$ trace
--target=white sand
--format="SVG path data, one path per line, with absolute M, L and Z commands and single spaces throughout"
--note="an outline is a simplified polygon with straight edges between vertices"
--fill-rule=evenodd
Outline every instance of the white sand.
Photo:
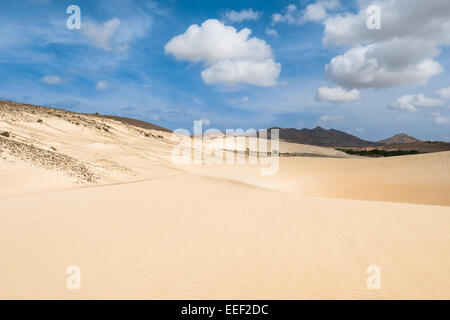
M 450 299 L 450 293 L 450 152 L 383 159 L 281 158 L 279 173 L 274 176 L 260 177 L 258 167 L 249 165 L 175 166 L 170 161 L 171 142 L 167 133 L 160 133 L 164 138 L 146 138 L 137 130 L 110 120 L 106 121 L 111 127 L 110 133 L 69 124 L 62 119 L 49 117 L 39 126 L 32 120 L 11 122 L 4 115 L 0 128 L 14 133 L 13 139 L 45 148 L 54 146 L 57 150 L 86 164 L 99 178 L 98 184 L 77 184 L 62 171 L 34 167 L 3 152 L 0 156 L 0 298 L 19 299 L 85 299 L 120 298 L 161 299 Z M 81 269 L 81 290 L 67 290 L 66 284 L 68 265 L 78 265 Z M 381 290 L 369 290 L 366 286 L 368 265 L 378 265 L 381 270 Z M 326 147 L 315 152 L 328 153 Z

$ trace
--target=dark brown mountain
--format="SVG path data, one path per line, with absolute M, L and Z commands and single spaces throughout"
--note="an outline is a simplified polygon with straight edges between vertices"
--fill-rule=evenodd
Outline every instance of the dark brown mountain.
M 270 129 L 279 129 L 279 139 L 295 143 L 331 147 L 363 148 L 366 147 L 377 147 L 383 145 L 380 143 L 363 140 L 355 136 L 339 130 L 332 129 L 328 130 L 321 127 L 317 127 L 313 129 L 307 129 L 305 128 L 300 130 L 293 128 L 289 128 L 285 129 L 277 127 L 269 128 L 268 134 L 270 137 Z
M 450 143 L 446 142 L 438 141 L 422 141 L 410 136 L 403 134 L 398 134 L 388 139 L 377 141 L 384 144 L 380 147 L 378 149 L 389 151 L 393 150 L 412 151 L 417 151 L 421 153 L 430 153 L 435 152 L 450 151 Z
M 386 144 L 394 144 L 413 143 L 420 142 L 422 141 L 411 136 L 402 133 L 393 136 L 387 139 L 382 140 L 378 141 L 379 143 Z

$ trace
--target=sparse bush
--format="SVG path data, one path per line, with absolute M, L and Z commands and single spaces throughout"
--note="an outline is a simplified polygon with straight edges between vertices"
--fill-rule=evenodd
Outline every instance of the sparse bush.
M 0 133 L 0 135 L 8 138 L 10 136 L 9 132 L 5 131 L 5 132 Z
M 57 149 L 55 147 L 51 146 L 51 148 L 53 151 L 57 151 Z
M 38 119 L 37 122 L 38 123 L 43 123 L 43 120 L 42 119 Z
M 109 129 L 105 127 L 103 127 L 103 130 L 107 132 L 109 132 Z
M 150 134 L 146 133 L 145 132 L 145 137 L 150 137 Z
M 385 157 L 398 156 L 409 155 L 420 154 L 420 152 L 416 150 L 410 150 L 406 151 L 402 150 L 382 150 L 378 149 L 368 150 L 346 149 L 337 148 L 335 149 L 346 153 L 350 155 L 356 155 L 370 157 Z

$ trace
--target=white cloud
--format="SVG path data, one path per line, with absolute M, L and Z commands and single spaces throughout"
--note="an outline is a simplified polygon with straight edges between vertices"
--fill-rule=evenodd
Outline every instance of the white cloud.
M 101 80 L 102 81 L 98 81 L 96 85 L 96 90 L 100 91 L 107 90 L 109 87 L 109 83 L 107 81 Z
M 129 49 L 131 44 L 138 39 L 148 36 L 151 31 L 153 23 L 153 17 L 147 10 L 128 5 L 119 9 L 121 15 L 121 19 L 115 17 L 103 23 L 98 22 L 89 18 L 82 18 L 81 33 L 88 41 L 94 47 L 108 51 L 125 51 Z
M 443 116 L 438 112 L 434 113 L 432 115 L 434 118 L 434 123 L 440 125 L 446 125 L 450 124 L 450 117 L 445 117 Z
M 195 25 L 191 25 L 184 34 L 179 35 L 171 39 L 165 46 L 165 53 L 172 54 L 179 60 L 186 60 L 192 62 L 198 62 L 203 61 L 207 68 L 202 71 L 202 77 L 205 82 L 209 84 L 216 83 L 223 83 L 229 85 L 233 85 L 239 83 L 246 83 L 258 86 L 271 86 L 276 85 L 276 80 L 281 70 L 281 65 L 273 60 L 273 56 L 271 48 L 265 41 L 257 38 L 248 38 L 252 31 L 246 28 L 238 32 L 234 27 L 224 25 L 223 23 L 215 19 L 211 19 L 203 22 L 201 26 Z
M 359 91 L 355 89 L 351 90 L 346 90 L 340 87 L 332 88 L 322 87 L 318 89 L 316 97 L 316 101 L 326 101 L 334 103 L 339 103 L 356 101 L 360 100 L 360 95 Z
M 114 37 L 117 32 L 121 22 L 118 18 L 114 18 L 102 24 L 97 24 L 96 22 L 92 21 L 83 22 L 81 30 L 84 35 L 89 38 L 92 45 L 98 48 L 103 49 L 108 51 L 113 49 L 113 41 Z
M 342 115 L 324 115 L 320 117 L 318 121 L 321 122 L 328 122 L 337 123 L 342 122 L 346 120 L 346 117 Z
M 233 26 L 226 26 L 221 22 L 215 19 L 211 19 L 203 22 L 201 26 L 195 25 L 191 25 L 184 34 L 172 38 L 165 46 L 166 53 L 173 54 L 178 60 L 187 60 L 193 62 L 206 61 L 209 65 L 222 60 L 233 59 L 241 59 L 264 60 L 272 57 L 272 52 L 270 46 L 265 43 L 265 41 L 257 38 L 248 38 L 251 33 L 251 29 L 245 28 L 238 32 Z
M 61 84 L 65 82 L 60 76 L 53 75 L 49 75 L 47 76 L 43 76 L 45 77 L 41 78 L 41 81 L 47 84 L 56 85 L 57 85 Z
M 277 78 L 280 72 L 280 65 L 271 59 L 269 59 L 262 61 L 256 61 L 240 59 L 231 59 L 227 60 L 222 60 L 214 64 L 210 67 L 201 72 L 202 79 L 208 84 L 221 83 L 232 85 L 239 83 L 245 83 L 263 87 L 273 86 L 277 84 L 275 79 Z
M 272 22 L 273 24 L 278 23 L 285 22 L 289 24 L 295 24 L 299 22 L 300 18 L 298 17 L 299 13 L 297 8 L 294 4 L 290 4 L 284 9 L 284 13 L 283 14 L 277 13 L 273 14 L 272 17 Z
M 375 1 L 363 0 L 358 0 L 360 10 L 356 15 L 348 12 L 331 17 L 324 21 L 325 28 L 323 42 L 328 44 L 354 46 L 367 42 L 373 42 L 380 43 L 398 38 L 403 39 L 409 37 L 413 40 L 416 39 L 427 39 L 431 41 L 436 41 L 440 43 L 449 43 L 450 39 L 450 35 L 446 32 L 450 30 L 449 18 L 450 10 L 447 0 L 435 0 L 431 1 L 425 5 L 422 0 L 379 0 Z M 373 4 L 378 6 L 381 10 L 381 30 L 369 30 L 366 25 L 368 16 L 366 11 L 368 6 Z
M 284 10 L 283 13 L 276 13 L 272 15 L 272 24 L 281 23 L 296 24 L 300 24 L 305 23 L 310 21 L 317 22 L 321 21 L 328 17 L 328 11 L 335 9 L 339 6 L 339 0 L 323 0 L 309 5 L 303 10 L 298 10 L 296 6 L 293 4 L 288 5 Z
M 327 10 L 336 9 L 339 5 L 339 1 L 335 0 L 330 0 L 326 1 L 320 1 L 316 3 L 308 5 L 304 11 L 304 14 L 303 19 L 306 21 L 321 21 L 327 17 L 328 15 Z
M 254 12 L 252 8 L 248 9 L 245 9 L 241 11 L 235 11 L 233 10 L 225 12 L 222 16 L 222 20 L 226 23 L 228 23 L 232 24 L 237 22 L 240 23 L 244 21 L 245 20 L 256 20 L 260 18 L 262 14 L 261 12 L 255 11 Z
M 396 53 L 404 53 L 416 50 L 421 53 L 421 48 L 412 48 L 408 49 L 408 43 L 401 49 L 400 40 L 392 40 L 398 44 L 391 43 L 387 44 L 373 45 L 358 47 L 351 49 L 344 54 L 333 58 L 330 63 L 325 66 L 325 71 L 329 78 L 339 85 L 348 88 L 378 88 L 393 87 L 405 85 L 425 85 L 431 77 L 440 73 L 444 70 L 438 62 L 431 59 L 425 59 L 410 63 L 403 63 L 408 59 L 407 55 L 402 62 L 399 55 L 395 57 L 389 55 L 390 51 L 395 54 L 393 49 L 400 50 Z
M 278 32 L 274 29 L 270 28 L 266 28 L 265 30 L 265 34 L 270 35 L 268 36 L 273 36 L 278 37 Z
M 441 98 L 446 99 L 450 99 L 450 87 L 446 88 L 444 88 L 436 92 L 441 96 Z
M 418 108 L 425 107 L 438 107 L 443 105 L 444 103 L 442 100 L 430 98 L 425 96 L 424 94 L 418 94 L 416 95 L 405 95 L 397 99 L 391 106 L 392 109 L 415 112 Z
M 448 0 L 435 0 L 425 4 L 422 0 L 381 0 L 375 1 L 359 0 L 360 10 L 357 14 L 347 13 L 328 18 L 323 22 L 325 27 L 323 42 L 327 45 L 345 46 L 350 48 L 347 52 L 332 59 L 326 67 L 327 74 L 338 85 L 349 88 L 371 88 L 394 87 L 406 85 L 425 85 L 431 77 L 442 72 L 443 68 L 438 61 L 434 60 L 440 53 L 440 46 L 450 44 L 450 8 Z M 375 4 L 381 8 L 381 30 L 369 30 L 366 25 L 367 17 L 366 9 L 371 4 Z

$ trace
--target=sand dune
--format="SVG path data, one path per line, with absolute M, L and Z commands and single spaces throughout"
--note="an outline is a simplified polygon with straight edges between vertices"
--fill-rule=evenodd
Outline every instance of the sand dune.
M 156 299 L 406 299 L 450 299 L 450 175 L 450 152 L 381 159 L 349 157 L 331 149 L 282 143 L 279 151 L 310 154 L 322 157 L 280 158 L 278 175 L 260 176 L 259 165 L 176 165 L 170 160 L 174 143 L 170 133 L 135 127 L 116 120 L 43 108 L 22 107 L 0 102 L 0 132 L 9 131 L 11 136 L 0 138 L 0 298 L 21 299 L 26 298 L 87 299 L 118 298 Z M 381 290 L 368 290 L 366 268 L 375 264 L 381 268 Z M 71 264 L 81 268 L 81 290 L 68 290 L 66 269 Z M 79 172 L 92 175 L 92 180 L 80 179 Z
M 448 207 L 414 205 L 304 197 L 276 191 L 269 191 L 236 183 L 168 171 L 165 177 L 142 182 L 40 194 L 1 200 L 0 298 L 156 298 L 160 299 L 211 298 L 294 299 L 315 298 L 449 298 L 450 241 L 449 237 L 450 217 Z M 70 265 L 79 265 L 82 272 L 82 289 L 78 291 L 67 290 L 65 269 Z M 366 267 L 378 264 L 382 271 L 382 290 L 372 291 L 366 288 Z
M 450 206 L 450 174 L 450 152 L 376 159 L 359 157 L 345 159 L 335 158 L 316 158 L 306 157 L 280 158 L 279 171 L 277 175 L 269 176 L 262 176 L 258 167 L 249 165 L 229 166 L 224 165 L 196 166 L 188 166 L 184 167 L 186 171 L 206 176 L 213 176 L 242 182 L 255 186 L 262 186 L 268 189 L 290 192 L 299 195 L 304 195 L 333 198 L 398 202 L 439 205 Z

